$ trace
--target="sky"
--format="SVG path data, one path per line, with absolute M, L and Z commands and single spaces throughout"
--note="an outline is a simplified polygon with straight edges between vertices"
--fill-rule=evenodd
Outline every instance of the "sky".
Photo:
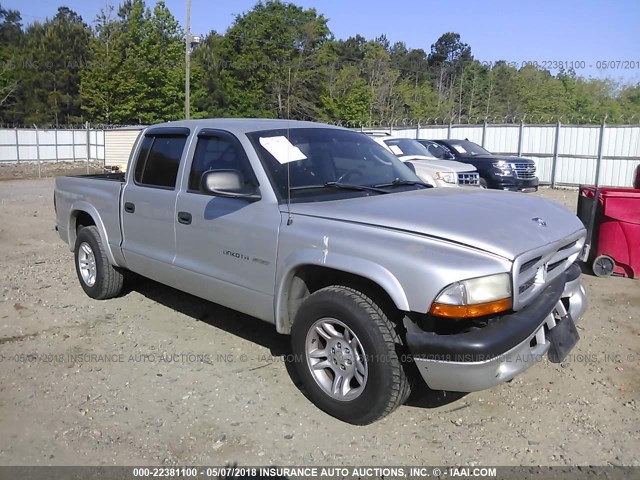
M 614 2 L 605 0 L 390 0 L 294 0 L 295 4 L 308 8 L 314 8 L 329 20 L 328 25 L 337 39 L 345 39 L 358 33 L 370 40 L 384 33 L 391 43 L 403 40 L 409 48 L 421 48 L 428 52 L 440 35 L 450 31 L 459 33 L 463 42 L 469 44 L 476 59 L 489 65 L 498 60 L 506 60 L 519 67 L 525 62 L 534 62 L 556 74 L 553 62 L 572 63 L 577 74 L 586 78 L 609 78 L 627 83 L 640 83 L 640 0 L 619 0 Z M 222 33 L 232 24 L 235 16 L 251 9 L 257 0 L 191 0 L 191 34 L 205 34 L 213 30 Z M 24 25 L 54 16 L 59 5 L 65 5 L 79 13 L 87 23 L 92 24 L 99 10 L 109 4 L 117 8 L 120 0 L 3 0 L 3 8 L 21 11 Z M 180 23 L 184 26 L 187 0 L 166 0 L 166 4 Z M 154 5 L 156 0 L 146 0 L 147 5 Z M 606 64 L 611 68 L 597 69 Z

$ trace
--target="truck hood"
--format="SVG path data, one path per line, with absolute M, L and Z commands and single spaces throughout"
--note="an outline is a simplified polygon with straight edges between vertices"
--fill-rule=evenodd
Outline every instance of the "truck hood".
M 445 160 L 441 160 L 424 156 L 416 155 L 409 155 L 405 156 L 399 157 L 402 162 L 410 162 L 417 168 L 425 168 L 433 170 L 431 171 L 450 172 L 467 172 L 476 171 L 475 167 L 471 165 L 455 161 Z
M 423 235 L 461 244 L 492 253 L 511 260 L 523 253 L 562 239 L 584 228 L 579 219 L 567 209 L 558 203 L 532 195 L 510 192 L 468 189 L 434 189 L 422 190 L 332 201 L 308 203 L 295 203 L 291 205 L 291 214 L 317 217 L 332 221 L 351 222 Z M 542 219 L 547 225 L 543 227 L 538 219 Z

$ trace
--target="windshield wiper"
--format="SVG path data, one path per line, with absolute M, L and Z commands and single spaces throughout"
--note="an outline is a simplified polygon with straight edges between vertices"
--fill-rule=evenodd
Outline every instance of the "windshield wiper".
M 290 191 L 297 191 L 311 189 L 315 189 L 330 188 L 350 190 L 359 191 L 369 191 L 384 194 L 389 192 L 380 188 L 377 188 L 377 186 L 372 186 L 349 184 L 342 183 L 336 182 L 328 182 L 324 184 L 307 185 L 303 186 L 291 187 Z
M 381 184 L 377 184 L 372 187 L 389 187 L 406 185 L 415 186 L 420 186 L 426 188 L 433 188 L 432 185 L 419 181 L 418 181 L 395 179 L 393 182 Z

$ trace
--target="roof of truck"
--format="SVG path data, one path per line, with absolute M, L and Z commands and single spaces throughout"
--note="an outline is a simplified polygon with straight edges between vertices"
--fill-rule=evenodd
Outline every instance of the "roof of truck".
M 253 118 L 213 118 L 209 119 L 183 120 L 151 125 L 148 128 L 165 127 L 209 128 L 216 129 L 220 129 L 236 133 L 246 133 L 255 131 L 268 130 L 291 128 L 342 128 L 336 126 L 317 122 L 277 119 Z

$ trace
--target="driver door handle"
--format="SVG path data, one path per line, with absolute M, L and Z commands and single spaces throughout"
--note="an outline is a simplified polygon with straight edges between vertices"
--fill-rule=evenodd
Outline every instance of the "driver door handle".
M 192 216 L 190 213 L 186 212 L 178 212 L 177 218 L 179 223 L 187 225 L 191 224 L 192 220 Z

